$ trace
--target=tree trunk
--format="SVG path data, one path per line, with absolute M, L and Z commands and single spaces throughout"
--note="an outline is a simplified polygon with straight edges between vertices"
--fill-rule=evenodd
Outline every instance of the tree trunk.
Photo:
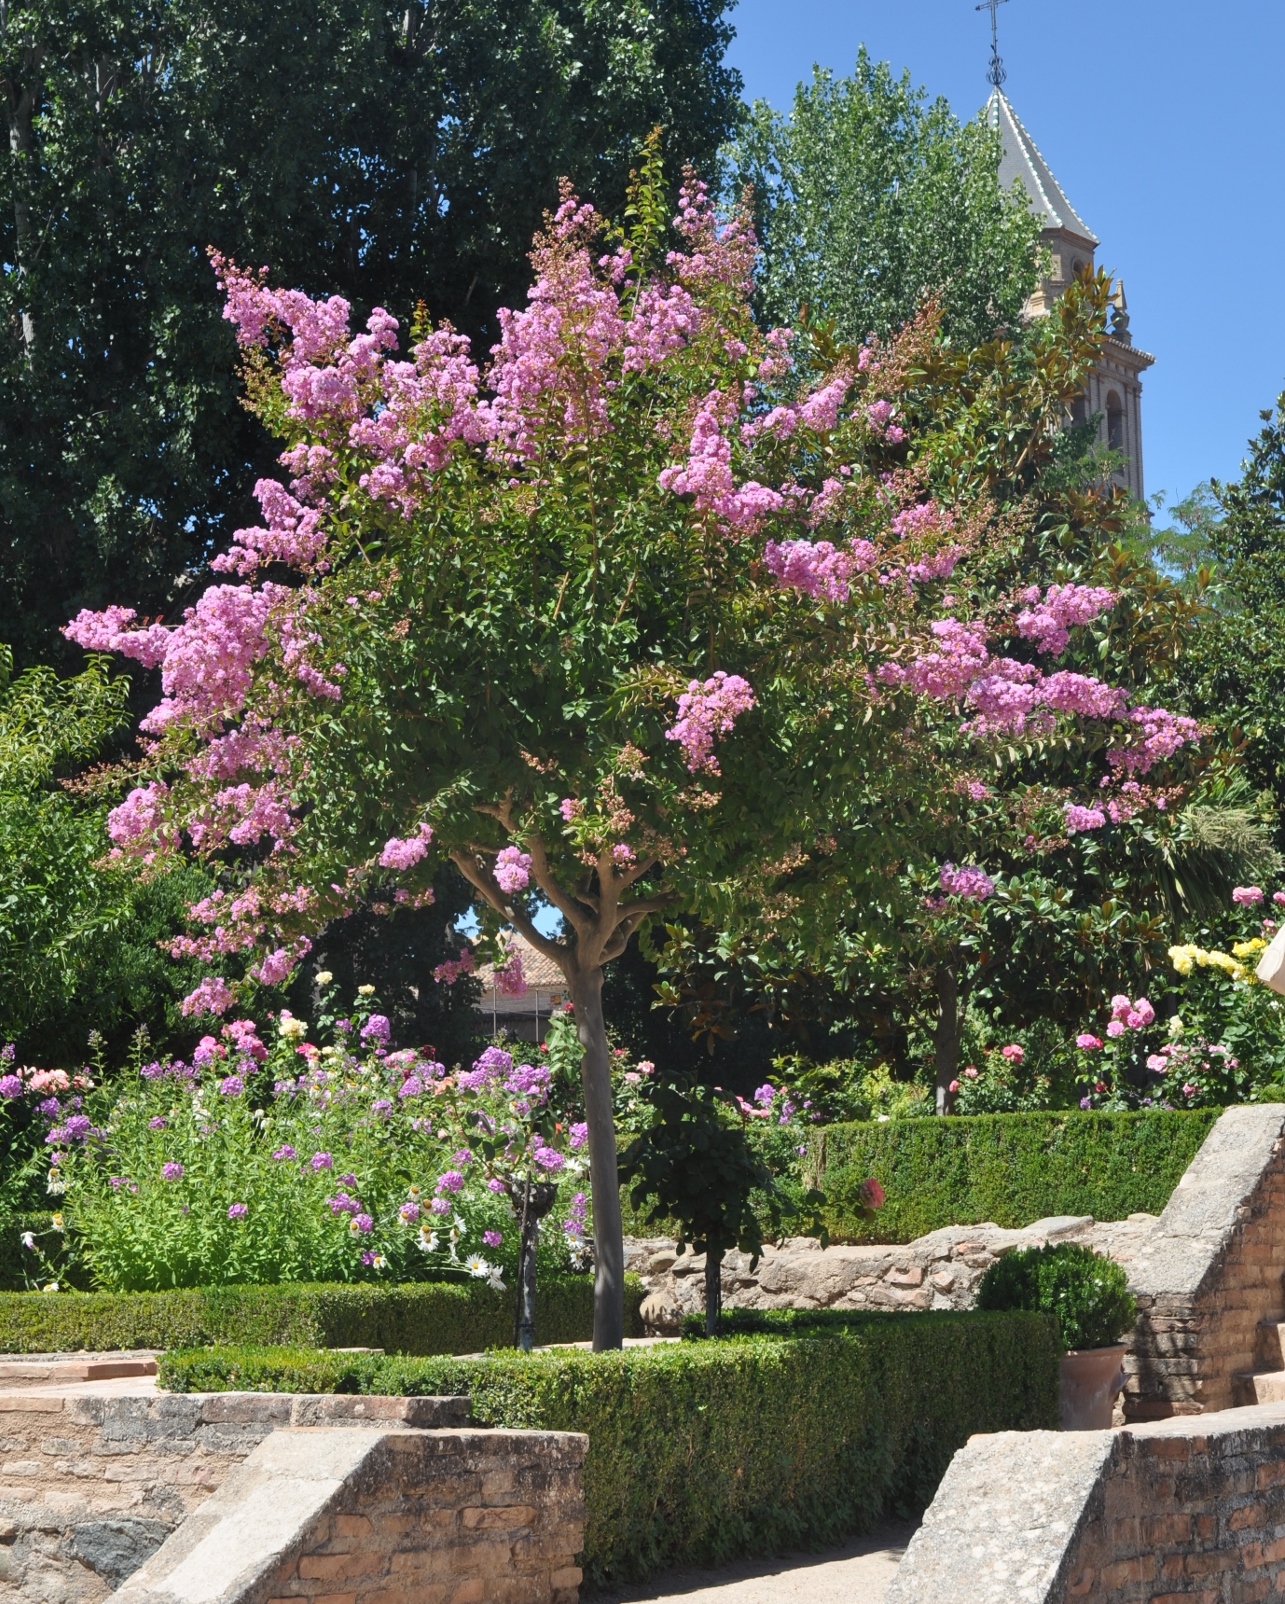
M 510 1183 L 509 1196 L 511 1206 L 519 1222 L 519 1251 L 514 1332 L 514 1346 L 529 1353 L 535 1345 L 536 1330 L 537 1250 L 540 1221 L 553 1207 L 557 1194 L 557 1184 L 527 1181 Z
M 959 1044 L 958 989 L 956 974 L 949 965 L 943 964 L 937 968 L 936 982 L 939 1010 L 935 1035 L 936 1113 L 940 1115 L 949 1112 L 953 1097 L 949 1087 L 957 1080 Z
M 29 292 L 27 273 L 31 251 L 31 226 L 25 192 L 31 178 L 31 166 L 34 156 L 33 117 L 39 90 L 38 82 L 20 83 L 11 78 L 5 81 L 7 103 L 11 160 L 13 171 L 15 268 L 19 291 L 21 326 L 24 350 L 29 358 L 35 341 L 34 321 L 30 307 L 24 302 Z M 39 70 L 40 54 L 39 50 L 28 50 L 23 55 L 24 74 L 36 78 Z
M 705 1283 L 705 1335 L 710 1339 L 718 1335 L 722 1296 L 721 1281 L 721 1270 L 724 1254 L 722 1247 L 715 1248 L 711 1242 L 706 1249 Z
M 593 1348 L 598 1351 L 623 1347 L 624 1306 L 623 1301 L 624 1255 L 609 1053 L 602 1004 L 603 972 L 601 966 L 579 972 L 569 980 L 578 1037 L 583 1050 L 582 1080 L 588 1130 L 593 1208 L 595 1270 Z

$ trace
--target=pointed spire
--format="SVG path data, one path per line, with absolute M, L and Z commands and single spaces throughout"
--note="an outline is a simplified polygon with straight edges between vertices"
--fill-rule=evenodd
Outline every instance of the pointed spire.
M 1018 118 L 1002 89 L 996 86 L 985 107 L 988 125 L 999 132 L 1002 152 L 999 177 L 1006 189 L 1016 180 L 1020 181 L 1029 198 L 1031 206 L 1045 230 L 1060 230 L 1083 241 L 1092 248 L 1100 243 L 1073 208 L 1032 139 Z

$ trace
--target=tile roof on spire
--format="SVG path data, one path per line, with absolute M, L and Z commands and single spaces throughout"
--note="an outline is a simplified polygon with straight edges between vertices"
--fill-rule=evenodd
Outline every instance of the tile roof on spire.
M 1018 179 L 1028 195 L 1033 210 L 1046 230 L 1059 229 L 1095 247 L 1100 243 L 1076 212 L 1002 90 L 995 87 L 985 108 L 988 125 L 999 132 L 1002 150 L 999 174 L 1002 185 L 1007 189 Z

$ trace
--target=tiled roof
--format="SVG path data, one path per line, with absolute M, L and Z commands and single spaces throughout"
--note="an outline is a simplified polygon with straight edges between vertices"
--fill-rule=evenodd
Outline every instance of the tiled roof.
M 510 949 L 516 948 L 520 954 L 528 992 L 535 990 L 565 992 L 567 988 L 566 979 L 558 965 L 537 950 L 520 935 L 513 934 L 507 938 Z M 484 992 L 489 991 L 493 982 L 493 965 L 481 964 L 477 972 Z
M 1019 179 L 1044 229 L 1062 229 L 1095 247 L 1100 243 L 1076 212 L 1002 90 L 995 88 L 985 108 L 988 124 L 999 131 L 1002 150 L 999 176 L 1004 187 L 1008 188 Z

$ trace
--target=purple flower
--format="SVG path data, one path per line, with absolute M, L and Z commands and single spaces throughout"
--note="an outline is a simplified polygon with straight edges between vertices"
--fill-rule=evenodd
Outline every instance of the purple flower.
M 111 1176 L 109 1179 L 109 1186 L 114 1191 L 129 1184 L 128 1177 L 118 1176 Z
M 503 1194 L 506 1190 L 503 1182 L 496 1178 L 491 1178 L 487 1183 L 488 1190 L 496 1194 Z
M 546 1171 L 555 1172 L 563 1167 L 565 1161 L 562 1154 L 549 1147 L 537 1147 L 532 1156 L 535 1164 Z
M 52 1096 L 41 1100 L 38 1106 L 40 1113 L 49 1118 L 55 1118 L 61 1113 L 61 1106 L 58 1098 Z
M 369 1214 L 364 1212 L 356 1215 L 352 1221 L 352 1226 L 358 1233 L 367 1234 L 373 1230 L 373 1219 Z
M 315 1152 L 310 1161 L 313 1171 L 333 1168 L 333 1161 L 330 1152 Z
M 168 1122 L 166 1118 L 162 1116 L 154 1116 L 148 1122 L 149 1128 L 155 1130 L 165 1130 L 168 1126 Z
M 451 1205 L 447 1199 L 439 1196 L 433 1198 L 429 1206 L 431 1211 L 435 1214 L 442 1215 L 449 1213 Z
M 21 1077 L 15 1074 L 7 1074 L 0 1078 L 0 1097 L 10 1100 L 21 1096 L 23 1092 L 23 1083 Z
M 168 1181 L 176 1181 L 182 1178 L 184 1171 L 184 1166 L 178 1162 L 170 1161 L 163 1164 L 161 1172 L 163 1178 Z
M 490 1248 L 497 1248 L 501 1246 L 503 1238 L 502 1233 L 497 1230 L 489 1229 L 483 1232 L 482 1239 L 484 1245 Z
M 1090 1110 L 1092 1106 L 1090 1097 L 1086 1096 L 1080 1100 L 1080 1106 L 1082 1110 Z
M 362 1206 L 359 1199 L 349 1196 L 345 1191 L 327 1199 L 327 1203 L 334 1215 L 343 1213 L 356 1214 L 360 1212 Z
M 488 1047 L 475 1062 L 471 1071 L 462 1073 L 458 1078 L 458 1084 L 464 1089 L 470 1091 L 481 1091 L 507 1076 L 512 1069 L 512 1056 L 501 1049 Z
M 423 1084 L 417 1075 L 410 1075 L 403 1082 L 398 1092 L 398 1098 L 403 1099 L 418 1095 L 423 1092 Z
M 297 1157 L 296 1151 L 290 1144 L 284 1144 L 273 1151 L 272 1158 L 279 1161 L 292 1160 Z
M 233 1074 L 226 1077 L 221 1081 L 219 1089 L 222 1096 L 235 1097 L 241 1095 L 244 1091 L 244 1081 L 240 1075 Z
M 360 1033 L 362 1041 L 368 1044 L 375 1043 L 386 1045 L 391 1037 L 391 1025 L 387 1017 L 379 1014 L 373 1014 L 369 1018 Z
M 388 1099 L 381 1098 L 374 1101 L 371 1106 L 372 1112 L 381 1115 L 385 1115 L 391 1112 L 393 1105 Z
M 588 1139 L 588 1126 L 584 1121 L 570 1125 L 569 1144 L 573 1150 L 579 1150 L 585 1145 Z
M 166 1068 L 158 1061 L 154 1061 L 141 1067 L 140 1073 L 145 1078 L 151 1080 L 162 1078 L 166 1075 Z
M 412 1201 L 408 1201 L 401 1206 L 399 1210 L 400 1218 L 409 1223 L 418 1220 L 421 1212 L 419 1203 Z
M 462 1148 L 453 1153 L 452 1158 L 452 1163 L 458 1165 L 467 1165 L 473 1162 L 473 1156 L 471 1150 L 467 1148 Z
M 435 1190 L 441 1192 L 458 1193 L 464 1185 L 464 1175 L 458 1170 L 451 1169 L 445 1172 L 438 1178 Z
M 545 1094 L 552 1078 L 551 1072 L 547 1067 L 522 1064 L 512 1070 L 505 1080 L 505 1088 L 511 1093 L 521 1096 L 541 1095 Z
M 358 1183 L 355 1175 L 351 1173 L 338 1175 L 339 1184 L 349 1187 L 356 1187 Z
M 227 1210 L 227 1215 L 229 1219 L 238 1219 L 244 1217 L 248 1212 L 248 1205 L 242 1202 L 238 1202 L 229 1206 Z
M 771 1106 L 776 1096 L 775 1089 L 769 1084 L 764 1084 L 754 1092 L 754 1101 L 761 1106 Z
M 91 1134 L 93 1128 L 91 1120 L 83 1114 L 76 1114 L 69 1117 L 62 1128 L 64 1134 L 62 1139 L 71 1141 L 84 1140 Z

